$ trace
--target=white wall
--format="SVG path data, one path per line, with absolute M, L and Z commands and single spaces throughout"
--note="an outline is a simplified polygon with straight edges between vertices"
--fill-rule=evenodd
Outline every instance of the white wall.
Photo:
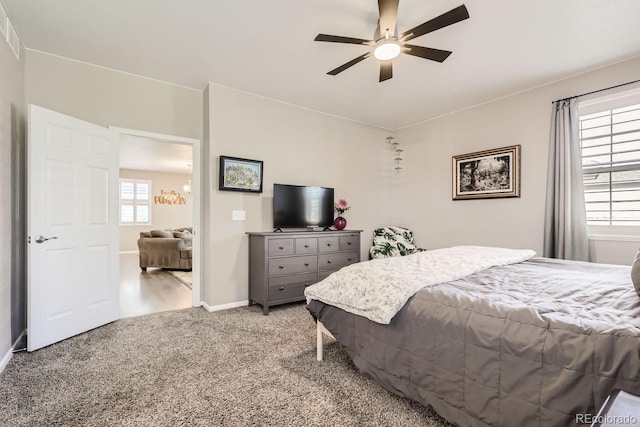
M 126 169 L 120 169 L 120 178 L 151 180 L 151 216 L 152 224 L 143 226 L 125 225 L 120 226 L 120 252 L 138 251 L 137 242 L 141 231 L 172 229 L 186 227 L 192 227 L 193 195 L 184 192 L 183 187 L 186 183 L 188 178 L 186 174 L 180 174 L 150 171 Z M 167 192 L 174 190 L 186 198 L 186 204 L 182 205 L 153 204 L 153 197 L 160 194 L 161 189 Z
M 552 101 L 635 80 L 640 74 L 640 58 L 638 58 L 452 114 L 401 130 L 397 133 L 397 141 L 404 145 L 406 158 L 402 190 L 396 194 L 394 219 L 413 229 L 426 248 L 434 248 L 462 244 L 471 244 L 535 249 L 542 256 L 548 147 Z M 518 144 L 522 145 L 521 198 L 452 201 L 452 156 L 487 149 Z M 628 242 L 594 241 L 592 245 L 596 261 L 602 262 L 628 264 L 632 262 L 638 243 Z
M 204 238 L 204 299 L 211 306 L 247 301 L 248 295 L 248 231 L 269 231 L 273 229 L 272 216 L 273 183 L 323 186 L 335 188 L 336 198 L 346 198 L 353 207 L 345 215 L 348 221 L 347 229 L 364 229 L 361 251 L 364 258 L 370 246 L 373 229 L 388 223 L 391 218 L 391 191 L 394 186 L 392 156 L 385 139 L 391 132 L 362 124 L 330 116 L 216 85 L 210 84 L 205 94 L 208 127 L 205 126 L 205 150 L 204 167 L 210 189 L 204 188 L 205 233 Z M 260 194 L 218 191 L 218 163 L 220 154 L 264 161 L 264 192 Z M 247 220 L 243 222 L 231 221 L 231 210 L 246 210 Z
M 26 100 L 28 104 L 35 104 L 65 114 L 103 126 L 112 126 L 199 139 L 202 134 L 202 92 L 55 56 L 39 52 L 27 50 L 26 83 Z
M 5 357 L 13 342 L 26 327 L 25 284 L 24 278 L 25 258 L 25 221 L 26 215 L 24 202 L 25 186 L 24 176 L 25 168 L 25 138 L 24 65 L 24 49 L 20 53 L 20 61 L 15 57 L 8 44 L 0 37 L 0 235 L 5 236 L 0 241 L 0 362 Z

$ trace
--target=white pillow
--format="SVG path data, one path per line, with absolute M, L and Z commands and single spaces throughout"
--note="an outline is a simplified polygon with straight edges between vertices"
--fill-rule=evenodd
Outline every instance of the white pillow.
M 640 296 L 640 249 L 636 255 L 636 256 L 632 265 L 631 272 L 631 279 L 635 288 L 635 289 L 639 296 Z

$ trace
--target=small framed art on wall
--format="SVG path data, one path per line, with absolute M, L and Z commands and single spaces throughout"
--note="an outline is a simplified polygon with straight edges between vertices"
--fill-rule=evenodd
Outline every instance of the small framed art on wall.
M 246 159 L 226 156 L 220 156 L 219 175 L 219 190 L 232 191 L 238 191 L 262 193 L 263 183 L 263 161 Z

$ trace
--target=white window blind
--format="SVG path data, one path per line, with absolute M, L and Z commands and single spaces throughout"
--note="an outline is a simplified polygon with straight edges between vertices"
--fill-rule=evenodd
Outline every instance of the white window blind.
M 120 224 L 127 225 L 151 225 L 151 209 L 150 205 L 151 181 L 145 180 L 120 179 Z
M 580 107 L 579 120 L 579 133 L 582 150 L 583 177 L 588 226 L 640 226 L 640 92 L 632 95 L 620 96 L 599 102 L 592 102 L 585 108 Z

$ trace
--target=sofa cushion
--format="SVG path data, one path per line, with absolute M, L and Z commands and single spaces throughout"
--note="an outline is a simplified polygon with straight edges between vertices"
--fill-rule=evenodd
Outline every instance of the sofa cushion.
M 191 247 L 193 243 L 193 235 L 187 232 L 182 232 L 174 231 L 173 233 L 173 237 L 181 239 L 186 247 Z
M 168 231 L 160 230 L 152 230 L 150 233 L 151 237 L 169 238 L 173 238 L 174 237 L 172 232 Z

